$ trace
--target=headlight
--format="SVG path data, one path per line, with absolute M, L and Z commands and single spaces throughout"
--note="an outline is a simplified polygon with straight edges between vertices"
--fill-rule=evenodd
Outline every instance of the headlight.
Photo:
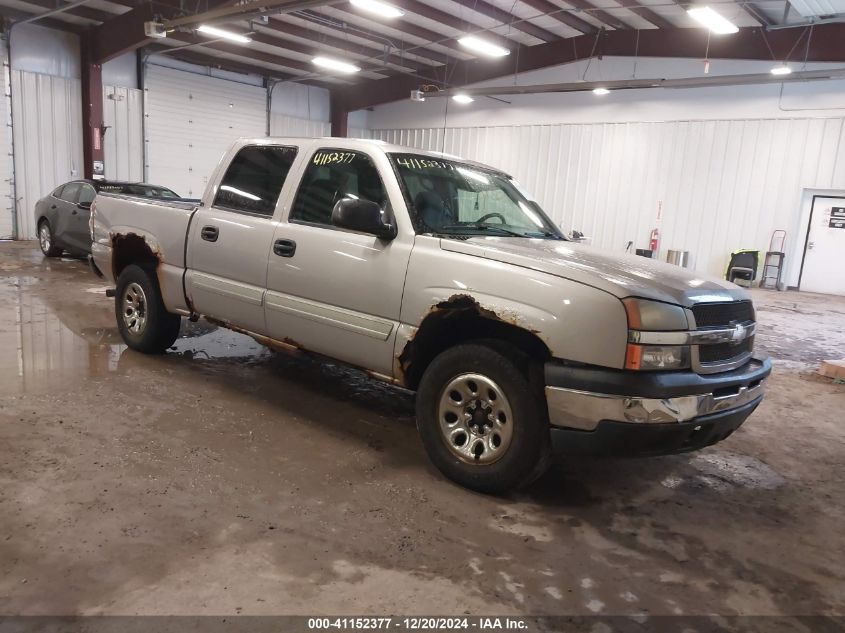
M 635 370 L 656 370 L 683 369 L 689 367 L 689 346 L 681 345 L 663 346 L 628 344 L 626 352 L 625 368 Z
M 633 298 L 627 298 L 622 301 L 626 311 L 629 331 L 629 342 L 626 349 L 625 368 L 631 370 L 667 370 L 688 368 L 690 364 L 690 349 L 688 345 L 647 345 L 639 344 L 641 333 L 687 331 L 689 326 L 684 308 L 678 305 Z
M 629 330 L 660 331 L 687 330 L 689 326 L 684 308 L 680 306 L 654 301 L 632 298 L 622 299 L 627 314 Z

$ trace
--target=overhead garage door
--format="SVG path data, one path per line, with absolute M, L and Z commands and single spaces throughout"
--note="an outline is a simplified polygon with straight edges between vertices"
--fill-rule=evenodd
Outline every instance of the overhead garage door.
M 184 197 L 200 197 L 212 171 L 233 140 L 240 137 L 264 137 L 266 127 L 266 92 L 263 88 L 177 70 L 149 65 L 146 77 L 147 103 L 146 147 L 147 181 L 169 187 Z

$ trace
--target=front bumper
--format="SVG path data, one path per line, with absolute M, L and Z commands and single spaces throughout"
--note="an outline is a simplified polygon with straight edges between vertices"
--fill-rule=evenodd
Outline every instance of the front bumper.
M 738 369 L 717 374 L 701 375 L 691 372 L 637 372 L 568 366 L 549 362 L 546 367 L 546 395 L 554 445 L 557 452 L 569 454 L 648 455 L 694 450 L 722 440 L 742 424 L 763 398 L 763 380 L 771 374 L 771 360 L 755 357 Z

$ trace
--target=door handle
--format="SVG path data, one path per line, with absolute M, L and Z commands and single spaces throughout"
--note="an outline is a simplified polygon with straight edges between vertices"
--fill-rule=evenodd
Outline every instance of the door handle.
M 274 242 L 273 249 L 274 254 L 283 257 L 290 257 L 294 256 L 296 249 L 296 245 L 295 241 L 287 239 L 279 239 Z
M 204 226 L 201 230 L 201 238 L 206 241 L 212 242 L 216 242 L 219 236 L 219 231 L 218 227 L 214 226 Z
M 73 216 L 74 215 L 77 215 L 78 213 L 79 212 L 75 209 L 71 212 Z
M 50 207 L 51 209 L 55 209 L 57 208 L 57 204 L 56 206 L 55 204 Z

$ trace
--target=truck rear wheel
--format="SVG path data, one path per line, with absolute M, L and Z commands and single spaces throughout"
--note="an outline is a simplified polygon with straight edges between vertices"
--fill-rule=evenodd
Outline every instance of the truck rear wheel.
M 166 311 L 157 281 L 152 273 L 138 265 L 129 265 L 121 272 L 118 279 L 115 297 L 115 312 L 119 331 L 125 343 L 134 350 L 149 354 L 162 353 L 175 342 L 179 333 L 181 318 Z
M 416 398 L 417 424 L 423 443 L 431 460 L 444 475 L 464 486 L 484 493 L 502 493 L 528 484 L 541 474 L 548 465 L 550 440 L 547 413 L 538 390 L 533 389 L 526 375 L 505 351 L 477 343 L 468 343 L 446 350 L 434 359 L 423 375 Z

